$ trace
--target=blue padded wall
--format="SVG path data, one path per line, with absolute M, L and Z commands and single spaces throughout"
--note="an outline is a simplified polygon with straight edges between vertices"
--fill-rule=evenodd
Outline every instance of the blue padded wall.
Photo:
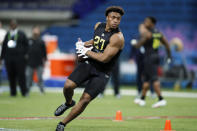
M 93 30 L 95 23 L 99 21 L 104 22 L 105 18 L 104 14 L 106 7 L 113 5 L 118 5 L 123 7 L 125 11 L 125 16 L 123 16 L 122 21 L 120 26 L 125 37 L 126 44 L 123 55 L 123 58 L 128 58 L 130 50 L 130 45 L 129 43 L 131 38 L 136 37 L 137 33 L 138 24 L 143 21 L 146 16 L 155 16 L 158 20 L 158 26 L 161 27 L 171 26 L 169 27 L 174 28 L 180 25 L 187 26 L 191 31 L 186 32 L 188 36 L 192 36 L 193 32 L 197 30 L 196 22 L 197 24 L 197 16 L 193 13 L 197 12 L 197 1 L 193 0 L 172 0 L 174 1 L 167 0 L 163 1 L 164 0 L 109 0 L 102 5 L 101 5 L 93 11 L 88 14 L 87 16 L 80 20 L 79 26 L 69 27 L 50 27 L 44 32 L 48 32 L 52 34 L 58 35 L 59 39 L 59 46 L 61 51 L 66 52 L 73 52 L 74 44 L 79 36 L 85 41 L 91 39 L 93 35 Z

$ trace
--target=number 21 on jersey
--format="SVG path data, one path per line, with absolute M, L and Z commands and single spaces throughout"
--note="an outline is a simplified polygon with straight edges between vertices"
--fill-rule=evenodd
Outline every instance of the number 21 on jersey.
M 102 51 L 104 47 L 105 40 L 98 36 L 95 36 L 94 41 L 94 45 L 98 50 Z

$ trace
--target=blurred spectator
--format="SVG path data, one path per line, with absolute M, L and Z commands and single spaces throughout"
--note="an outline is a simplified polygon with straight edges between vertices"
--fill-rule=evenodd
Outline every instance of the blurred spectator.
M 146 104 L 145 100 L 146 94 L 151 83 L 152 81 L 154 89 L 158 97 L 159 101 L 151 106 L 154 108 L 167 105 L 166 99 L 165 101 L 163 97 L 162 97 L 160 89 L 160 82 L 158 78 L 157 70 L 159 65 L 159 60 L 160 58 L 158 52 L 160 44 L 160 43 L 164 45 L 165 46 L 168 57 L 167 61 L 170 62 L 171 60 L 171 56 L 170 49 L 168 43 L 168 42 L 165 38 L 162 33 L 157 30 L 155 26 L 157 21 L 155 18 L 150 16 L 151 17 L 146 17 L 144 21 L 144 25 L 147 30 L 147 31 L 143 33 L 139 41 L 137 42 L 131 42 L 133 43 L 131 44 L 137 48 L 144 46 L 145 52 L 143 63 L 144 64 L 144 68 L 143 75 L 144 79 L 143 86 L 142 95 L 140 99 L 135 99 L 135 103 L 140 105 L 141 106 L 145 106 Z
M 1 55 L 2 46 L 4 38 L 6 34 L 6 30 L 2 28 L 2 24 L 0 20 L 0 53 Z M 1 76 L 2 68 L 2 64 L 0 64 L 0 85 L 1 83 Z M 0 94 L 2 92 L 1 88 L 0 90 Z
M 112 71 L 112 75 L 111 80 L 112 78 L 112 83 L 114 91 L 114 95 L 116 98 L 120 98 L 120 90 L 119 92 L 120 84 L 120 63 L 119 58 L 114 66 L 113 70 Z
M 2 23 L 0 20 L 0 52 L 1 52 L 3 41 L 6 34 L 6 30 L 4 28 L 3 30 Z
M 26 84 L 25 70 L 26 66 L 26 58 L 25 58 L 27 51 L 28 45 L 28 41 L 24 32 L 20 30 L 18 30 L 17 25 L 17 21 L 15 20 L 11 20 L 10 23 L 10 31 L 7 33 L 3 42 L 3 46 L 1 54 L 0 63 L 4 58 L 9 81 L 10 89 L 10 94 L 11 96 L 15 96 L 17 95 L 17 91 L 16 86 L 17 88 L 17 81 L 20 87 L 22 96 L 26 96 L 27 91 Z
M 39 26 L 34 26 L 32 30 L 32 38 L 30 38 L 28 44 L 29 44 L 28 51 L 26 74 L 27 83 L 28 93 L 30 92 L 30 89 L 32 85 L 33 81 L 33 78 L 34 72 L 35 70 L 37 75 L 38 81 L 38 87 L 40 88 L 40 92 L 43 93 L 44 93 L 44 87 L 42 75 L 43 74 L 44 64 L 47 59 L 46 53 L 46 49 L 44 41 L 40 38 L 40 30 Z
M 141 97 L 142 89 L 143 80 L 142 80 L 144 68 L 144 64 L 143 63 L 145 50 L 143 46 L 139 47 L 141 48 L 136 48 L 132 46 L 131 50 L 130 59 L 131 57 L 130 63 L 134 63 L 134 61 L 136 62 L 137 66 L 137 73 L 136 77 L 137 89 L 137 98 Z M 139 36 L 141 36 L 148 31 L 143 24 L 140 24 L 138 28 L 139 34 Z M 152 86 L 152 82 L 150 87 L 151 95 L 153 98 L 154 94 L 154 90 Z M 131 42 L 131 46 L 134 41 L 134 43 L 138 41 L 136 39 L 132 39 Z
M 181 83 L 183 80 L 187 80 L 188 81 L 186 87 L 188 88 L 192 88 L 193 83 L 195 76 L 195 75 L 194 71 L 190 70 L 187 68 L 186 59 L 182 53 L 183 49 L 184 49 L 182 40 L 176 37 L 170 41 L 172 56 L 173 61 L 172 62 L 169 68 L 168 66 L 167 69 L 164 65 L 164 77 L 166 78 L 175 80 L 174 90 L 179 90 L 181 87 Z

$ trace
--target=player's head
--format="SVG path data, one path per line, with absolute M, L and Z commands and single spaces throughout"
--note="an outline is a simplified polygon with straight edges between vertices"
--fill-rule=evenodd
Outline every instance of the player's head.
M 13 18 L 10 22 L 10 28 L 11 30 L 15 30 L 17 27 L 17 21 L 14 19 Z
M 145 18 L 144 23 L 145 27 L 149 29 L 155 28 L 153 27 L 155 26 L 157 22 L 156 18 L 152 16 L 149 16 Z
M 38 26 L 34 26 L 32 30 L 32 34 L 34 38 L 36 38 L 40 37 L 40 27 Z
M 124 14 L 124 12 L 123 8 L 122 8 L 119 6 L 111 6 L 107 8 L 105 12 L 106 20 L 107 25 L 111 28 L 114 29 L 118 27 L 120 23 L 121 19 L 121 18 Z

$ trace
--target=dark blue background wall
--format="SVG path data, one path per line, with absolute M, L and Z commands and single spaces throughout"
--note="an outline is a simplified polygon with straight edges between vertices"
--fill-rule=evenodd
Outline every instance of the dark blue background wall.
M 74 44 L 79 36 L 84 41 L 91 39 L 93 35 L 93 30 L 95 23 L 99 21 L 104 22 L 105 18 L 104 14 L 106 7 L 113 5 L 118 5 L 123 7 L 125 11 L 125 17 L 124 15 L 120 26 L 125 37 L 126 45 L 122 57 L 126 59 L 129 57 L 130 49 L 130 40 L 137 35 L 138 24 L 141 23 L 146 16 L 155 16 L 158 20 L 158 27 L 166 36 L 169 40 L 173 37 L 180 36 L 183 41 L 186 48 L 187 49 L 197 50 L 197 27 L 196 22 L 197 24 L 197 18 L 195 14 L 197 11 L 197 0 L 107 0 L 107 2 L 101 2 L 96 6 L 92 5 L 96 9 L 92 8 L 87 9 L 91 5 L 87 5 L 86 9 L 84 3 L 81 9 L 78 3 L 78 11 L 76 12 L 80 19 L 80 22 L 78 26 L 70 27 L 51 27 L 44 31 L 53 34 L 58 35 L 59 39 L 59 47 L 61 51 L 66 52 L 74 52 L 74 48 L 75 48 Z M 82 14 L 80 16 L 80 9 Z M 94 4 L 93 2 L 90 4 Z

